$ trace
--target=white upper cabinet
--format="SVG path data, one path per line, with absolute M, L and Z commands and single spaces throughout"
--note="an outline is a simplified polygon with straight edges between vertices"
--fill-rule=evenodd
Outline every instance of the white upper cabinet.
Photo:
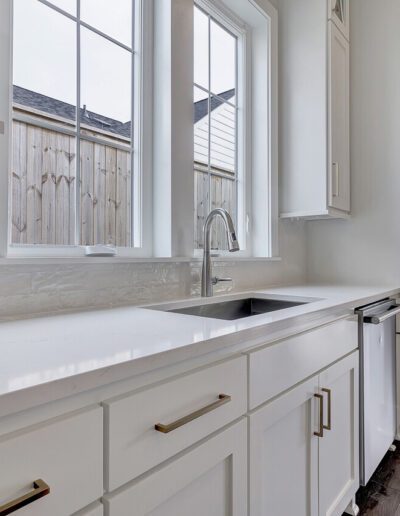
M 280 209 L 282 218 L 314 218 L 347 217 L 350 211 L 349 60 L 348 26 L 349 22 L 348 0 L 330 0 L 326 3 L 320 0 L 278 0 L 279 13 L 280 83 Z
M 329 207 L 348 212 L 350 211 L 350 147 L 349 124 L 349 46 L 348 42 L 335 24 L 329 22 L 329 61 L 328 72 L 329 76 L 328 85 L 328 116 L 329 126 L 328 151 L 329 155 L 328 176 Z
M 349 31 L 349 4 L 350 0 L 328 0 L 328 10 L 329 8 L 328 18 L 334 22 L 335 24 L 346 38 L 349 42 L 350 29 Z

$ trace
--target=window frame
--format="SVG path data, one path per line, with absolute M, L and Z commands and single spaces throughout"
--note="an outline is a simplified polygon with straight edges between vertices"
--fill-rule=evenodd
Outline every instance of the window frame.
M 80 106 L 80 27 L 86 27 L 111 42 L 130 51 L 132 55 L 132 100 L 131 104 L 133 135 L 130 147 L 131 151 L 132 177 L 132 247 L 116 247 L 118 258 L 140 258 L 152 255 L 152 246 L 151 220 L 152 214 L 151 177 L 151 144 L 148 140 L 152 130 L 152 117 L 147 115 L 152 112 L 151 86 L 152 80 L 151 55 L 152 35 L 152 0 L 135 0 L 132 16 L 132 33 L 133 37 L 131 47 L 127 46 L 80 19 L 80 0 L 77 0 L 77 13 L 73 15 L 51 3 L 51 0 L 37 0 L 47 7 L 65 16 L 76 24 L 77 60 L 77 106 Z M 4 0 L 3 7 L 5 16 L 0 18 L 0 33 L 7 43 L 0 57 L 0 67 L 9 71 L 0 80 L 0 91 L 7 89 L 7 95 L 0 97 L 0 113 L 6 113 L 0 119 L 5 121 L 6 132 L 4 145 L 7 158 L 0 159 L 0 169 L 7 168 L 7 174 L 1 173 L 0 186 L 6 182 L 6 189 L 2 188 L 1 203 L 5 201 L 6 196 L 7 217 L 4 223 L 5 209 L 0 216 L 0 256 L 12 258 L 62 258 L 85 257 L 85 245 L 79 245 L 79 238 L 81 189 L 76 188 L 76 207 L 75 244 L 68 245 L 26 244 L 13 244 L 11 238 L 12 225 L 11 214 L 12 191 L 10 173 L 12 165 L 12 124 L 14 119 L 13 108 L 13 54 L 12 50 L 13 30 L 13 0 Z M 77 156 L 80 156 L 80 122 L 77 118 L 75 130 L 77 142 L 76 147 Z M 79 182 L 80 161 L 78 157 L 76 165 L 76 177 Z
M 251 239 L 246 228 L 249 215 L 248 209 L 250 201 L 248 195 L 251 185 L 251 167 L 248 159 L 251 131 L 249 124 L 249 109 L 251 105 L 251 57 L 248 52 L 251 45 L 251 34 L 246 24 L 220 3 L 210 0 L 194 0 L 193 4 L 210 17 L 225 30 L 235 36 L 237 40 L 236 47 L 236 85 L 237 89 L 236 96 L 236 137 L 235 164 L 236 168 L 235 175 L 236 215 L 234 222 L 237 235 L 242 249 L 235 254 L 242 257 L 251 256 Z M 193 255 L 198 258 L 203 252 L 202 248 L 194 247 Z M 226 256 L 230 254 L 228 250 L 217 250 L 218 254 Z M 205 88 L 198 85 L 193 81 L 193 86 L 206 92 Z M 211 90 L 211 84 L 209 84 L 210 89 L 207 93 L 219 95 Z M 211 50 L 209 46 L 209 59 L 211 59 Z M 211 65 L 209 62 L 209 75 Z
M 278 33 L 278 18 L 277 9 L 267 0 L 247 0 L 246 4 L 238 0 L 193 0 L 196 4 L 208 6 L 218 12 L 246 32 L 245 47 L 243 59 L 246 72 L 243 85 L 246 102 L 246 116 L 244 124 L 246 134 L 243 148 L 246 155 L 243 162 L 245 169 L 244 207 L 237 206 L 237 210 L 243 209 L 243 227 L 238 227 L 239 243 L 245 241 L 245 249 L 233 254 L 226 250 L 216 252 L 223 259 L 233 260 L 240 259 L 279 259 L 278 230 L 279 223 L 278 204 Z M 265 66 L 268 76 L 265 86 L 263 111 L 264 115 L 262 122 L 256 116 L 255 104 L 262 98 L 259 85 L 262 81 L 258 76 L 263 74 L 252 65 L 260 55 L 259 29 L 262 24 L 266 28 L 267 48 L 266 54 L 260 64 Z M 250 7 L 255 8 L 259 16 L 257 27 L 242 14 Z M 262 146 L 268 149 L 265 167 L 262 161 Z M 266 122 L 268 128 L 267 137 L 264 142 L 262 132 Z M 198 249 L 192 254 L 197 258 L 201 258 L 202 250 Z
M 14 258 L 22 263 L 45 261 L 55 263 L 130 261 L 189 261 L 198 258 L 201 252 L 194 253 L 193 213 L 194 203 L 193 184 L 193 141 L 189 135 L 193 127 L 193 50 L 191 46 L 193 39 L 192 3 L 185 0 L 144 0 L 142 39 L 142 71 L 140 85 L 142 97 L 140 141 L 142 170 L 142 213 L 143 247 L 120 249 L 116 258 L 91 258 L 85 256 L 83 246 L 58 247 L 36 246 L 10 255 L 8 246 L 9 218 L 9 203 L 11 159 L 12 41 L 12 0 L 1 0 L 0 4 L 0 130 L 0 257 L 5 257 L 5 262 Z M 263 124 L 267 121 L 269 128 L 267 140 L 262 134 L 254 135 L 254 127 L 251 123 L 252 142 L 258 141 L 247 157 L 247 164 L 258 160 L 259 173 L 252 172 L 251 184 L 246 188 L 246 203 L 254 214 L 260 206 L 257 223 L 246 221 L 246 230 L 251 230 L 251 243 L 245 251 L 233 254 L 221 252 L 221 260 L 279 260 L 278 247 L 278 67 L 277 9 L 267 0 L 225 0 L 227 5 L 240 9 L 254 7 L 263 19 L 263 26 L 268 27 L 268 50 L 262 65 L 269 73 L 267 92 L 262 88 L 262 95 L 265 100 Z M 225 4 L 219 0 L 207 0 L 218 8 L 226 9 Z M 251 89 L 252 103 L 261 95 Z M 268 147 L 266 164 L 260 150 Z M 156 89 L 160 79 L 165 80 L 162 90 Z M 254 43 L 253 28 L 250 23 L 252 47 Z M 156 124 L 152 121 L 157 114 Z M 4 134 L 1 125 L 4 120 Z

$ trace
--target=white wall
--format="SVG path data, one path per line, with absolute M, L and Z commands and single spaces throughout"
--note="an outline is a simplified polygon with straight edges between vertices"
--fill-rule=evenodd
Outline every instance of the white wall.
M 115 260 L 100 259 L 95 263 L 72 262 L 68 263 L 38 263 L 33 260 L 28 263 L 15 264 L 0 260 L 0 321 L 27 316 L 126 305 L 139 305 L 200 295 L 201 261 L 187 262 L 143 262 L 119 263 Z M 216 275 L 223 277 L 232 277 L 234 282 L 219 284 L 215 292 L 239 291 L 286 284 L 301 283 L 305 281 L 305 232 L 303 223 L 292 224 L 285 222 L 280 224 L 281 261 L 236 261 L 232 259 L 214 263 Z
M 307 232 L 308 258 L 307 273 L 310 281 L 380 284 L 400 284 L 400 0 L 350 0 L 351 16 L 351 134 L 352 214 L 351 221 L 317 221 L 308 223 Z

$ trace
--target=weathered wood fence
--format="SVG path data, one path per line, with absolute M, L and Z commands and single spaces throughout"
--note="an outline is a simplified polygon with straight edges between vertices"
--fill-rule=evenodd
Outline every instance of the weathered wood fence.
M 14 120 L 13 125 L 12 194 L 12 244 L 48 244 L 69 245 L 75 243 L 76 221 L 76 138 L 57 130 L 44 128 L 32 123 Z M 112 145 L 112 140 L 109 136 L 101 141 L 102 135 L 96 134 L 96 141 L 81 140 L 80 163 L 80 244 L 106 243 L 121 246 L 131 246 L 131 164 L 129 146 L 126 151 Z
M 212 173 L 208 176 L 207 170 L 200 166 L 195 166 L 195 176 L 194 180 L 195 184 L 195 248 L 203 248 L 203 230 L 204 224 L 210 210 L 209 206 L 211 206 L 211 210 L 215 208 L 223 208 L 227 210 L 235 221 L 236 219 L 236 187 L 235 182 L 232 178 L 233 174 Z M 225 230 L 222 221 L 217 219 L 214 224 L 211 231 L 211 236 L 212 248 L 222 250 L 227 248 L 227 243 Z M 210 197 L 211 203 L 208 202 Z
M 79 212 L 80 245 L 103 243 L 129 247 L 132 241 L 131 220 L 131 204 L 132 178 L 129 145 L 124 151 L 119 138 L 115 137 L 116 145 L 113 145 L 113 135 L 98 133 L 91 129 L 86 133 L 95 137 L 96 141 L 80 140 L 80 211 L 76 207 L 76 137 L 57 129 L 57 124 L 52 128 L 46 128 L 38 124 L 17 119 L 13 123 L 12 194 L 11 206 L 12 216 L 12 244 L 75 245 L 76 217 Z M 228 210 L 235 219 L 236 213 L 236 188 L 231 174 L 219 172 L 209 175 L 203 166 L 196 164 L 194 172 L 195 194 L 194 218 L 195 226 L 195 248 L 203 248 L 202 230 L 210 208 L 222 207 Z M 218 220 L 212 231 L 212 248 L 226 249 L 225 230 Z

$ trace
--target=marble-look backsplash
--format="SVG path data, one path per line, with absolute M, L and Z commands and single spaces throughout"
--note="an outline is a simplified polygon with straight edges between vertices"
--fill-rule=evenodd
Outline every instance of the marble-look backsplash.
M 81 263 L 0 264 L 0 320 L 78 310 L 153 303 L 195 296 L 200 294 L 201 261 L 185 262 L 133 262 L 91 263 Z M 224 277 L 233 277 L 233 283 L 222 283 L 215 288 L 216 293 L 264 288 L 269 286 L 303 282 L 305 278 L 305 251 L 302 239 L 293 228 L 292 239 L 285 233 L 282 240 L 282 261 L 217 261 L 213 264 L 215 274 Z

